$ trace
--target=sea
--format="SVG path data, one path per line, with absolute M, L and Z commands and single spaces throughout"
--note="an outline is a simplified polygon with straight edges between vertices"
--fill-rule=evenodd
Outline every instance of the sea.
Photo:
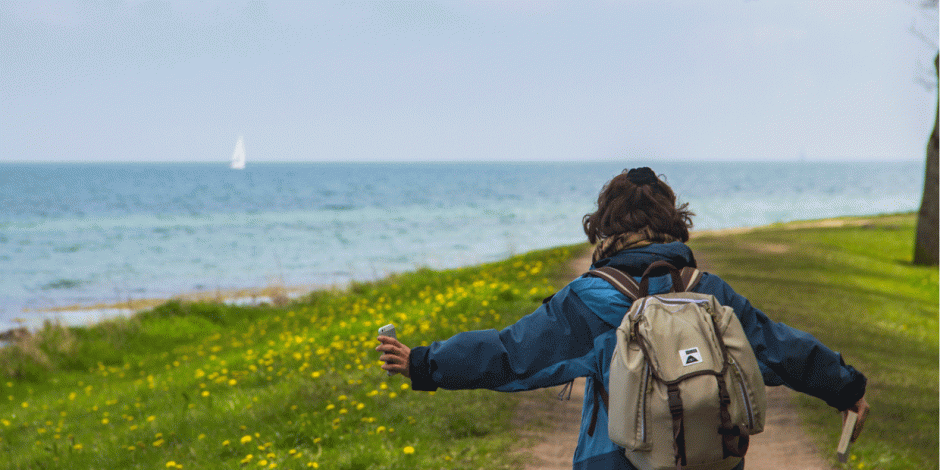
M 585 241 L 581 217 L 595 209 L 597 194 L 605 182 L 628 167 L 651 166 L 696 213 L 694 230 L 713 230 L 837 216 L 917 211 L 923 187 L 924 162 L 620 162 L 428 163 L 249 163 L 244 170 L 231 170 L 226 163 L 0 163 L 0 331 L 22 325 L 35 326 L 50 318 L 69 324 L 88 323 L 126 312 L 130 299 L 167 299 L 181 294 L 227 292 L 270 286 L 345 286 L 351 281 L 368 281 L 425 267 L 443 269 L 494 261 L 532 250 Z

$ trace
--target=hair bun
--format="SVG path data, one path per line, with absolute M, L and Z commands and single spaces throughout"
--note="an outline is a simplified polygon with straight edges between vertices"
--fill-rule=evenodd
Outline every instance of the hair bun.
M 627 173 L 628 180 L 638 186 L 648 185 L 658 181 L 656 174 L 648 167 L 630 169 Z

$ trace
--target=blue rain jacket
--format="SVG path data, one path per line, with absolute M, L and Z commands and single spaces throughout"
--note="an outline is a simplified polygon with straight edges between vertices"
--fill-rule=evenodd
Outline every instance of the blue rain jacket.
M 583 275 L 569 284 L 536 310 L 505 329 L 462 332 L 447 340 L 412 349 L 409 367 L 413 390 L 460 389 L 488 389 L 507 392 L 522 391 L 564 384 L 578 377 L 587 377 L 579 440 L 573 461 L 573 469 L 633 469 L 622 449 L 607 437 L 607 411 L 600 405 L 594 436 L 588 436 L 587 431 L 595 405 L 593 387 L 602 384 L 607 388 L 611 358 L 616 342 L 615 331 L 633 302 L 602 279 Z M 786 386 L 819 398 L 841 411 L 848 408 L 864 395 L 866 382 L 864 375 L 844 363 L 840 354 L 832 351 L 811 335 L 770 319 L 716 275 L 705 273 L 694 291 L 714 295 L 721 304 L 732 307 L 738 316 L 758 360 L 765 384 Z M 677 242 L 626 250 L 598 262 L 592 267 L 611 266 L 622 270 L 638 279 L 649 265 L 658 260 L 668 261 L 678 268 L 695 265 L 693 254 L 685 244 Z M 650 279 L 650 294 L 669 292 L 672 283 L 670 275 Z

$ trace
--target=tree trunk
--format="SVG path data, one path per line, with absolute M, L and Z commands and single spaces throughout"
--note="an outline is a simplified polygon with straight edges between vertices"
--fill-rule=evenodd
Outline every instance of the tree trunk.
M 919 213 L 917 228 L 913 263 L 917 265 L 937 265 L 940 257 L 940 250 L 938 250 L 938 226 L 940 226 L 940 219 L 938 219 L 938 197 L 940 197 L 940 188 L 938 188 L 938 119 L 940 119 L 940 93 L 938 93 L 938 102 L 934 128 L 928 142 L 927 149 L 924 188 L 921 207 Z M 938 85 L 940 85 L 940 53 L 935 58 L 935 69 L 938 73 Z

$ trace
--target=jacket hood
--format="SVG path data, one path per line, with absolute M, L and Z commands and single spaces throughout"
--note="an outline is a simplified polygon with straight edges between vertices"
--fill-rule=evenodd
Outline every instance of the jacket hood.
M 623 250 L 611 257 L 599 260 L 593 265 L 592 269 L 606 266 L 610 266 L 621 270 L 635 277 L 640 277 L 649 265 L 657 261 L 665 260 L 680 270 L 685 266 L 698 267 L 692 252 L 687 245 L 681 242 L 663 243 L 656 243 L 643 247 Z

